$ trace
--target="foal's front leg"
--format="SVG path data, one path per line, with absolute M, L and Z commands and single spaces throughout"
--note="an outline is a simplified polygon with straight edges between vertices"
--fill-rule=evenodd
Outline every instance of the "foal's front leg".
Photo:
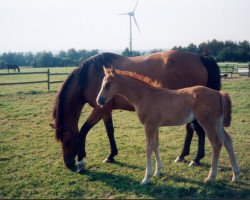
M 161 174 L 162 166 L 163 168 L 162 162 L 160 158 L 159 149 L 159 128 L 157 128 L 155 136 L 155 141 L 154 150 L 156 161 L 156 169 L 154 175 L 155 176 L 159 176 Z
M 155 148 L 156 144 L 156 138 L 155 136 L 157 128 L 155 127 L 150 124 L 148 126 L 146 123 L 145 127 L 146 139 L 146 170 L 144 178 L 141 183 L 142 184 L 146 184 L 150 181 L 149 180 L 153 173 L 152 168 L 152 153 Z

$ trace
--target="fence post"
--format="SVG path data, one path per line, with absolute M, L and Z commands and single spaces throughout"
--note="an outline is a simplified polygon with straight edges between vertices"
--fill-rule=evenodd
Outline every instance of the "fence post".
M 50 69 L 47 69 L 47 74 L 48 80 L 47 78 L 48 86 L 48 90 L 50 90 Z
M 248 65 L 248 77 L 250 77 L 250 62 Z

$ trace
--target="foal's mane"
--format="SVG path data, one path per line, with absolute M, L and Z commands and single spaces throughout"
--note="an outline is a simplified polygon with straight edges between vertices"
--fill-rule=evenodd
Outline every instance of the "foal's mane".
M 146 84 L 155 88 L 162 88 L 162 83 L 157 80 L 155 80 L 147 76 L 142 75 L 135 72 L 125 71 L 117 69 L 115 69 L 115 73 L 121 75 L 122 75 L 126 77 L 132 78 L 136 80 L 138 80 Z

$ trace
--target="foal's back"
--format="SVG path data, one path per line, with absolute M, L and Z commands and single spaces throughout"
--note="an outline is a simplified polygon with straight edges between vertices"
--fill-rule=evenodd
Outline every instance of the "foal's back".
M 222 113 L 221 106 L 221 100 L 219 92 L 203 86 L 195 86 L 177 90 L 171 90 L 163 88 L 159 89 L 152 88 L 150 92 L 146 95 L 151 98 L 145 98 L 145 103 L 141 106 L 137 108 L 137 112 L 140 119 L 142 123 L 155 123 L 157 122 L 159 126 L 173 126 L 185 124 L 190 122 L 199 116 L 203 116 L 210 115 L 218 116 Z

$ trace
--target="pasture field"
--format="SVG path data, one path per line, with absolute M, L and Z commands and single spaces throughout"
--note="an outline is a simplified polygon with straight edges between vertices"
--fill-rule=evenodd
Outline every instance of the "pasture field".
M 101 162 L 109 154 L 109 144 L 103 123 L 98 123 L 90 132 L 87 138 L 86 148 L 87 152 L 87 163 L 85 171 L 80 174 L 66 169 L 63 163 L 60 144 L 55 141 L 53 131 L 49 125 L 51 121 L 51 112 L 56 92 L 62 83 L 52 85 L 52 90 L 48 93 L 46 84 L 6 86 L 0 86 L 0 198 L 65 198 L 70 199 L 81 198 L 186 198 L 213 199 L 217 198 L 250 199 L 250 193 L 250 79 L 246 78 L 239 79 L 226 79 L 222 81 L 224 91 L 229 92 L 233 103 L 232 125 L 226 129 L 233 139 L 236 154 L 241 170 L 240 182 L 234 184 L 230 183 L 232 174 L 227 154 L 223 146 L 221 153 L 217 181 L 205 184 L 203 182 L 207 175 L 210 167 L 211 154 L 210 145 L 206 139 L 206 156 L 202 161 L 202 166 L 196 167 L 189 167 L 187 163 L 173 163 L 174 159 L 179 155 L 184 141 L 185 127 L 164 127 L 160 129 L 160 153 L 164 165 L 162 177 L 152 178 L 149 184 L 145 186 L 140 185 L 145 169 L 145 139 L 143 126 L 139 122 L 135 113 L 118 110 L 113 112 L 116 140 L 119 151 L 115 164 L 105 164 Z M 194 135 L 190 154 L 187 158 L 188 162 L 195 156 L 197 145 L 197 136 Z M 80 121 L 79 126 L 83 123 L 91 111 L 90 106 L 85 106 Z M 16 76 L 0 77 L 0 82 L 20 81 Z M 58 72 L 72 71 L 72 68 L 53 68 Z M 46 71 L 44 69 L 31 69 L 36 70 Z M 39 74 L 36 80 L 41 78 Z

